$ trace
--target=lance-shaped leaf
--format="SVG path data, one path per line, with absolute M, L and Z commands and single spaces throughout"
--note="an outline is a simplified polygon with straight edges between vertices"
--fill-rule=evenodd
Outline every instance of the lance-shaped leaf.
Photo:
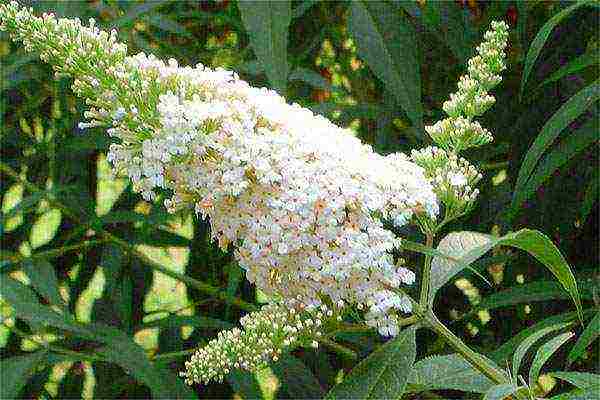
M 588 346 L 600 336 L 600 312 L 598 312 L 592 320 L 584 330 L 575 344 L 572 348 L 567 357 L 567 364 L 569 365 L 582 356 Z
M 467 265 L 478 259 L 488 251 L 497 246 L 509 246 L 524 250 L 534 257 L 550 270 L 563 287 L 569 294 L 574 301 L 581 321 L 582 319 L 581 302 L 576 280 L 568 264 L 560 252 L 548 237 L 536 230 L 523 229 L 516 232 L 510 233 L 502 237 L 498 237 L 470 232 L 457 232 L 452 236 L 452 240 L 441 241 L 448 244 L 437 248 L 444 253 L 457 256 L 460 251 L 463 255 L 458 257 L 459 261 L 455 262 L 445 259 L 433 258 L 431 274 L 431 293 L 430 302 L 434 298 L 436 291 Z M 449 244 L 453 244 L 457 251 L 453 254 Z M 472 243 L 472 247 L 468 247 L 465 243 Z
M 600 386 L 600 375 L 591 373 L 580 372 L 566 371 L 559 371 L 548 374 L 552 376 L 568 382 L 577 387 L 581 389 L 585 389 L 591 387 Z
M 260 1 L 246 0 L 240 0 L 238 5 L 244 25 L 249 35 L 251 45 L 271 84 L 281 95 L 285 95 L 289 70 L 287 57 L 288 31 L 292 16 L 290 0 L 264 0 Z
M 574 332 L 567 332 L 554 338 L 543 345 L 539 348 L 533 361 L 529 373 L 529 386 L 532 387 L 536 382 L 542 367 L 551 356 L 567 341 L 574 336 Z
M 600 81 L 597 80 L 574 95 L 565 103 L 560 108 L 545 124 L 526 154 L 518 174 L 509 217 L 514 217 L 525 198 L 523 195 L 527 183 L 541 157 L 565 128 L 574 120 L 578 117 L 600 98 Z
M 59 292 L 58 280 L 53 265 L 47 261 L 42 259 L 36 260 L 28 259 L 23 264 L 23 268 L 30 280 L 31 284 L 39 294 L 43 296 L 50 304 L 61 306 L 65 306 L 64 301 Z
M 490 389 L 495 383 L 478 371 L 461 356 L 457 354 L 435 356 L 426 358 L 415 363 L 410 374 L 408 382 L 408 392 L 418 392 L 434 390 L 443 390 L 447 389 L 458 390 L 467 392 L 484 393 Z
M 409 375 L 416 357 L 415 328 L 410 327 L 401 332 L 398 337 L 383 345 L 355 367 L 344 381 L 334 387 L 327 395 L 325 399 L 367 399 L 400 398 L 405 391 Z
M 380 1 L 352 1 L 350 7 L 350 14 L 348 24 L 349 30 L 355 40 L 360 57 L 365 61 L 376 76 L 385 84 L 388 91 L 392 93 L 417 129 L 422 128 L 422 115 L 420 69 L 417 48 L 416 32 L 410 21 L 405 17 L 395 5 Z
M 513 198 L 513 202 L 517 207 L 532 196 L 539 187 L 557 170 L 582 151 L 599 140 L 599 127 L 600 123 L 597 115 L 590 119 L 578 129 L 568 135 L 565 139 L 560 141 L 553 150 L 546 155 L 524 186 L 516 189 Z
M 592 2 L 588 0 L 589 1 L 579 1 L 558 13 L 545 23 L 536 36 L 531 44 L 526 56 L 524 69 L 521 84 L 520 97 L 522 97 L 528 78 L 537 59 L 545 43 L 555 26 L 559 24 L 564 18 L 568 16 L 574 11 L 580 7 Z
M 550 333 L 564 328 L 570 325 L 567 323 L 563 323 L 550 326 L 540 330 L 527 337 L 519 346 L 516 350 L 513 356 L 512 371 L 513 377 L 517 376 L 520 368 L 521 362 L 523 358 L 529 349 L 539 340 Z

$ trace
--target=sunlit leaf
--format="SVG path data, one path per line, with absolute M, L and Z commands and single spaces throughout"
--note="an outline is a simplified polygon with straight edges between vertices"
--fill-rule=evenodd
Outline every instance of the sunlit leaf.
M 532 387 L 536 382 L 542 367 L 546 362 L 563 344 L 575 335 L 571 332 L 567 332 L 552 339 L 540 347 L 537 352 L 531 365 L 529 372 L 529 386 Z
M 587 347 L 599 337 L 600 337 L 600 312 L 598 312 L 590 322 L 579 337 L 575 344 L 571 349 L 567 357 L 567 364 L 569 365 L 581 357 L 585 352 Z

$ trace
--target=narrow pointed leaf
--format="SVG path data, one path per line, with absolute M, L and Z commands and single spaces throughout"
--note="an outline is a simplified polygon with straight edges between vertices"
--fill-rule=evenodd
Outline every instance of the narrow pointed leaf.
M 344 381 L 334 387 L 327 395 L 326 399 L 367 399 L 400 398 L 405 390 L 409 374 L 416 356 L 415 327 L 410 327 L 401 332 L 398 337 L 383 345 L 355 367 Z
M 565 128 L 591 106 L 595 102 L 600 98 L 600 81 L 597 80 L 574 95 L 565 103 L 560 108 L 545 124 L 526 154 L 518 174 L 511 206 L 511 215 L 513 218 L 524 200 L 522 194 L 527 182 L 532 174 L 539 160 L 546 151 Z
M 392 4 L 379 1 L 352 1 L 350 5 L 350 12 L 348 24 L 349 30 L 356 42 L 358 53 L 377 77 L 384 83 L 386 87 L 394 96 L 409 118 L 419 130 L 422 126 L 422 114 L 420 72 L 419 60 L 416 47 L 417 43 L 416 33 L 410 21 Z
M 567 364 L 570 365 L 571 364 L 583 355 L 586 350 L 586 348 L 600 336 L 600 312 L 598 312 L 584 330 L 573 347 L 572 348 L 567 357 Z
M 590 2 L 591 1 L 580 1 L 568 7 L 552 17 L 552 18 L 545 23 L 537 34 L 530 46 L 526 56 L 521 84 L 520 97 L 522 97 L 528 78 L 545 43 L 555 26 L 559 24 L 564 18 L 568 16 L 574 11 Z
M 550 326 L 540 330 L 527 337 L 519 346 L 516 350 L 513 356 L 512 369 L 512 373 L 513 377 L 517 377 L 520 367 L 523 358 L 527 352 L 538 340 L 552 332 L 563 329 L 570 325 L 567 323 L 563 323 Z
M 598 169 L 595 169 L 592 174 L 590 181 L 586 189 L 582 203 L 580 211 L 581 218 L 584 223 L 593 208 L 593 207 L 597 200 L 600 195 L 600 174 Z
M 474 368 L 461 356 L 457 354 L 435 356 L 426 358 L 415 363 L 409 376 L 407 392 L 418 392 L 434 390 L 444 390 L 449 389 L 467 392 L 484 393 L 490 389 L 495 383 Z
M 585 124 L 575 131 L 571 133 L 554 148 L 540 163 L 525 185 L 525 186 L 516 189 L 514 195 L 514 202 L 517 207 L 530 198 L 543 183 L 554 174 L 554 172 L 582 151 L 599 140 L 599 127 L 600 123 L 597 116 L 589 119 Z
M 561 67 L 556 71 L 539 86 L 545 85 L 549 83 L 557 81 L 564 77 L 575 73 L 590 66 L 600 64 L 600 51 L 596 49 L 577 57 Z
M 59 306 L 65 306 L 64 301 L 59 292 L 59 284 L 53 265 L 45 260 L 37 259 L 39 260 L 26 260 L 23 264 L 23 268 L 30 280 L 31 284 L 37 292 L 45 298 L 51 304 Z
M 567 341 L 574 336 L 574 332 L 567 332 L 554 338 L 543 345 L 539 348 L 533 361 L 529 373 L 529 386 L 532 387 L 536 382 L 540 372 L 543 366 L 550 357 Z
M 260 1 L 246 0 L 239 0 L 238 5 L 244 25 L 249 35 L 251 45 L 271 84 L 281 95 L 285 95 L 289 70 L 287 57 L 288 31 L 292 16 L 291 2 L 287 0 L 264 0 Z
M 596 386 L 600 386 L 600 375 L 592 373 L 579 372 L 565 371 L 560 371 L 548 374 L 552 376 L 568 382 L 580 389 L 584 389 Z

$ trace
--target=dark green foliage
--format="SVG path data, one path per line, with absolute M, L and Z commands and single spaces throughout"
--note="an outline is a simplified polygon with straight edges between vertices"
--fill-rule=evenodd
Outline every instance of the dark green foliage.
M 560 399 L 588 398 L 598 391 L 600 301 L 598 231 L 598 190 L 599 10 L 597 2 L 469 1 L 207 1 L 26 1 L 37 13 L 51 12 L 64 17 L 96 18 L 101 28 L 115 28 L 132 53 L 143 51 L 191 65 L 199 63 L 234 70 L 254 85 L 274 87 L 289 99 L 354 129 L 360 138 L 382 153 L 405 152 L 431 144 L 422 127 L 442 117 L 442 103 L 453 90 L 490 21 L 502 19 L 511 25 L 509 59 L 503 82 L 495 91 L 496 103 L 481 121 L 495 135 L 495 141 L 466 155 L 484 172 L 478 204 L 470 214 L 444 228 L 440 238 L 451 232 L 493 232 L 497 237 L 479 235 L 478 248 L 467 251 L 442 245 L 435 252 L 415 243 L 423 240 L 415 230 L 403 230 L 408 265 L 421 265 L 424 254 L 434 256 L 435 311 L 464 342 L 504 367 L 533 380 L 550 370 L 557 381 L 544 396 Z M 50 68 L 0 34 L 0 193 L 3 198 L 0 219 L 0 301 L 3 323 L 0 327 L 0 398 L 73 398 L 82 395 L 98 398 L 288 398 L 351 397 L 466 398 L 485 393 L 492 399 L 515 390 L 513 385 L 496 386 L 434 336 L 409 328 L 387 344 L 371 332 L 344 333 L 334 337 L 347 351 L 329 347 L 296 350 L 260 374 L 231 373 L 226 383 L 188 388 L 177 375 L 193 349 L 214 337 L 219 330 L 235 326 L 240 316 L 257 308 L 259 297 L 233 258 L 211 242 L 207 222 L 188 214 L 168 215 L 160 205 L 145 203 L 124 180 L 111 179 L 105 157 L 111 139 L 101 130 L 79 131 L 84 105 L 70 92 L 70 80 L 54 78 Z M 452 284 L 464 277 L 478 292 L 461 289 Z

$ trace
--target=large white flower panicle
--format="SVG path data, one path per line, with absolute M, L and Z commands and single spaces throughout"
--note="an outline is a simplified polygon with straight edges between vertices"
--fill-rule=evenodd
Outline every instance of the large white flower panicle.
M 73 89 L 91 108 L 84 114 L 89 120 L 80 127 L 103 126 L 119 143 L 111 145 L 108 157 L 117 171 L 128 176 L 146 199 L 155 199 L 159 192 L 170 193 L 165 203 L 168 208 L 192 207 L 201 215 L 209 218 L 213 236 L 223 248 L 233 244 L 237 259 L 252 283 L 284 304 L 306 307 L 319 306 L 325 300 L 339 307 L 352 303 L 365 310 L 366 322 L 388 336 L 397 334 L 397 313 L 411 311 L 409 300 L 395 291 L 401 284 L 413 284 L 414 274 L 409 269 L 396 265 L 391 252 L 399 246 L 399 239 L 383 225 L 385 221 L 398 226 L 406 224 L 414 213 L 424 213 L 434 220 L 438 209 L 435 195 L 422 169 L 403 155 L 380 156 L 346 130 L 298 105 L 289 105 L 274 91 L 252 87 L 233 72 L 203 67 L 181 67 L 172 59 L 167 63 L 147 55 L 126 56 L 126 46 L 118 43 L 114 31 L 109 35 L 95 27 L 92 19 L 88 28 L 77 20 L 55 19 L 51 14 L 39 18 L 14 3 L 0 6 L 0 29 L 7 30 L 15 40 L 23 41 L 27 49 L 39 51 L 42 58 L 52 64 L 56 72 L 74 77 Z

